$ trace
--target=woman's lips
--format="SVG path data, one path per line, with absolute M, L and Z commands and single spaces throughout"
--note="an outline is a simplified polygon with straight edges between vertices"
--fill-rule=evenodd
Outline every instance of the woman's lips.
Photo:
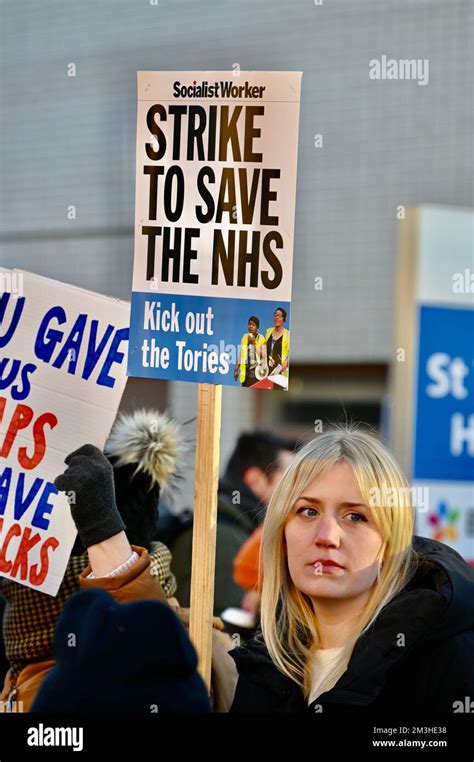
M 314 572 L 316 575 L 324 573 L 334 574 L 344 571 L 345 568 L 333 561 L 320 559 L 314 562 L 310 565 L 314 568 Z

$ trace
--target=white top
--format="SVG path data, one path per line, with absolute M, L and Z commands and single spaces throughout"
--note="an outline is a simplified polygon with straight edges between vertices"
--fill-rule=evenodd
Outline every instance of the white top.
M 344 651 L 342 647 L 328 649 L 317 649 L 312 656 L 312 675 L 311 692 L 308 701 L 308 705 L 312 703 L 318 696 L 332 688 L 339 678 L 327 680 L 328 676 L 339 656 Z

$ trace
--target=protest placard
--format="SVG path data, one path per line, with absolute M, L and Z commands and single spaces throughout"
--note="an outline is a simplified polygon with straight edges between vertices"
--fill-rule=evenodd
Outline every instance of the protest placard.
M 66 455 L 88 441 L 102 449 L 113 423 L 126 382 L 126 358 L 130 309 L 127 303 L 21 271 L 0 269 L 0 575 L 52 595 L 56 594 L 62 580 L 76 534 L 69 506 L 76 496 L 58 492 L 53 483 L 55 477 L 64 471 Z
M 218 384 L 252 386 L 270 375 L 276 386 L 287 388 L 290 347 L 289 331 L 294 229 L 298 127 L 301 72 L 232 72 L 138 72 L 135 247 L 128 375 Z

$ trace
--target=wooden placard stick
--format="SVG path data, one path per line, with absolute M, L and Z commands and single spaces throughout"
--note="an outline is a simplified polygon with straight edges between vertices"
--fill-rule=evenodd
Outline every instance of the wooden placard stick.
M 217 517 L 217 500 L 219 468 L 222 386 L 203 383 L 198 386 L 198 408 L 196 450 L 195 483 L 190 608 L 190 636 L 198 653 L 199 663 L 199 671 L 208 689 L 210 688 L 212 647 L 212 625 L 214 594 Z

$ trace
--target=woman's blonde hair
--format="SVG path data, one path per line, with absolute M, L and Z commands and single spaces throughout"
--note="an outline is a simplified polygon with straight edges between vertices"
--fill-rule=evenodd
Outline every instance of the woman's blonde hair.
M 299 684 L 308 698 L 311 686 L 310 655 L 319 644 L 318 623 L 310 598 L 295 587 L 290 576 L 286 557 L 284 532 L 286 522 L 295 504 L 308 484 L 338 463 L 345 462 L 352 468 L 365 503 L 370 511 L 383 539 L 379 560 L 381 567 L 377 581 L 370 590 L 370 596 L 352 637 L 346 644 L 331 675 L 333 684 L 344 671 L 357 639 L 371 626 L 383 607 L 404 588 L 413 573 L 416 558 L 412 547 L 415 513 L 408 482 L 396 460 L 384 445 L 372 434 L 362 430 L 356 424 L 335 427 L 314 439 L 298 452 L 279 483 L 268 506 L 265 520 L 262 545 L 263 553 L 263 585 L 261 607 L 262 634 L 271 657 L 278 669 Z

